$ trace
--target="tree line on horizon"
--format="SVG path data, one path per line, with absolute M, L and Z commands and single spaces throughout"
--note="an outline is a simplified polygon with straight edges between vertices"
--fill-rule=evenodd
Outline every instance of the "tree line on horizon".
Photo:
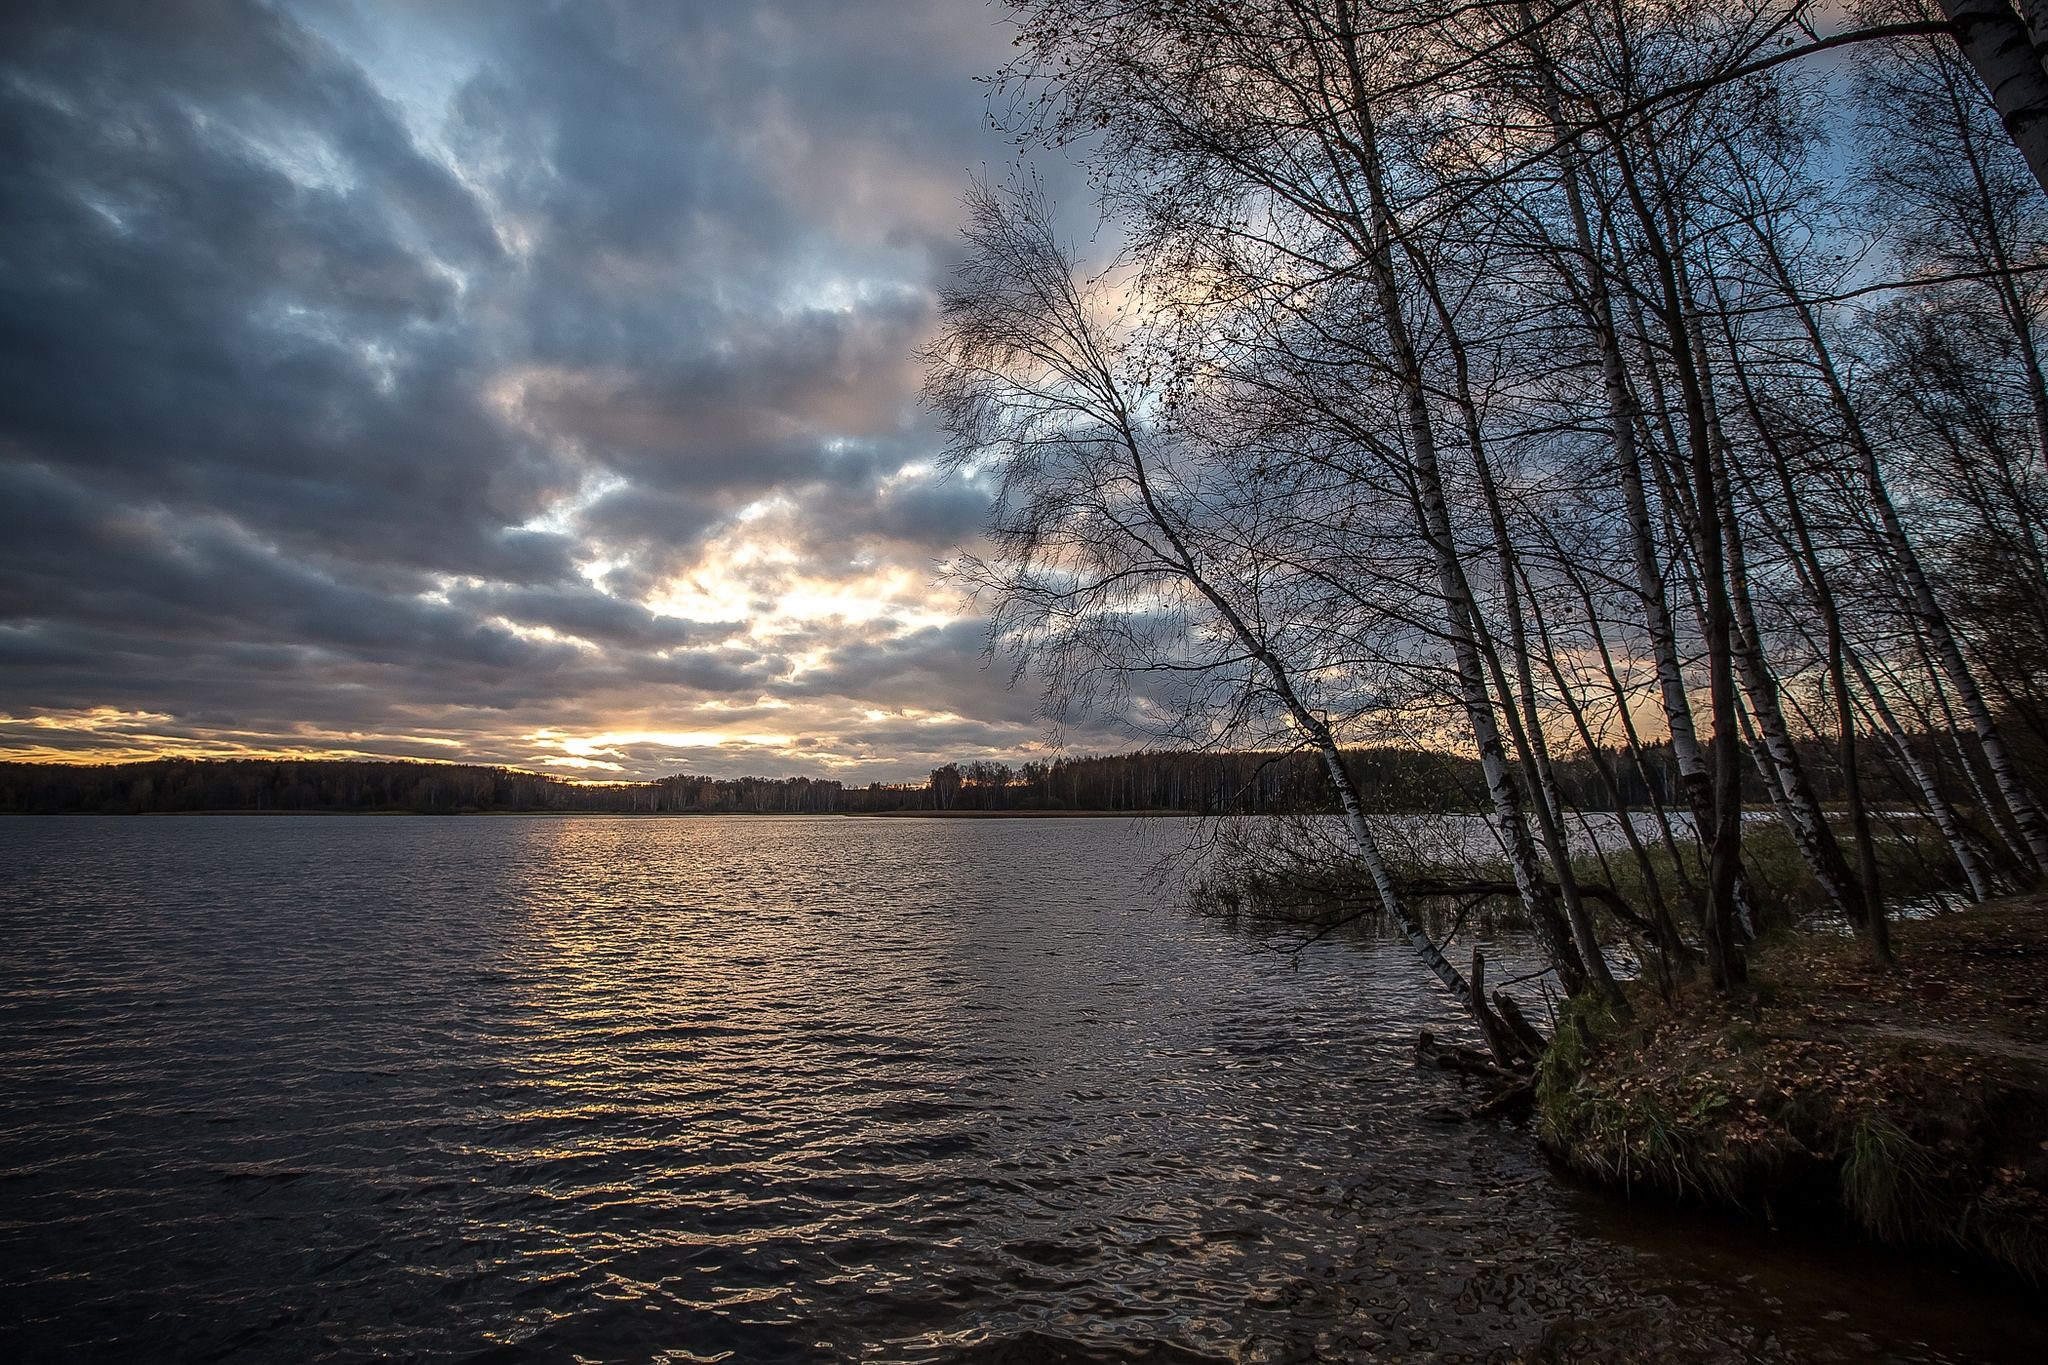
M 1515 898 L 1564 988 L 1628 1011 L 1571 839 L 1583 763 L 1613 808 L 1667 751 L 1680 790 L 1657 790 L 1648 823 L 1618 822 L 1642 888 L 1623 929 L 1665 980 L 1701 965 L 1720 990 L 1744 985 L 1748 944 L 1780 915 L 1745 864 L 1766 810 L 1828 910 L 1889 960 L 1879 827 L 1888 802 L 1907 800 L 1971 898 L 2039 884 L 2048 868 L 2041 762 L 2048 733 L 2048 372 L 2040 329 L 2048 299 L 2048 5 L 2010 0 L 1378 0 L 1014 0 L 1021 54 L 999 79 L 995 116 L 1023 140 L 1069 148 L 1085 165 L 1116 255 L 1083 263 L 1035 179 L 972 186 L 963 250 L 926 357 L 926 399 L 950 437 L 951 464 L 997 484 L 987 548 L 953 565 L 993 619 L 993 645 L 1041 683 L 1051 717 L 1111 709 L 1188 748 L 1294 749 L 1320 762 L 1371 896 L 1508 1064 L 1531 1049 L 1444 953 L 1368 799 L 1376 756 L 1419 744 L 1469 757 Z
M 983 760 L 944 764 L 922 782 L 850 784 L 809 776 L 719 778 L 679 773 L 648 782 L 589 783 L 503 767 L 394 760 L 203 759 L 171 758 L 109 764 L 0 763 L 0 814 L 312 811 L 436 813 L 494 812 L 791 814 L 992 811 L 1178 811 L 1190 814 L 1255 814 L 1335 809 L 1319 770 L 1300 755 L 1137 753 L 1009 763 Z M 1405 786 L 1381 799 L 1443 801 L 1444 774 L 1422 757 L 1404 754 Z
M 506 767 L 397 760 L 235 759 L 168 758 L 109 764 L 0 762 L 0 814 L 116 814 L 251 812 L 859 814 L 905 812 L 1175 812 L 1198 816 L 1337 813 L 1340 804 L 1316 755 L 1299 752 L 1145 752 L 1009 762 L 978 760 L 942 765 L 920 783 L 853 783 L 805 776 L 720 778 L 679 773 L 649 782 L 586 783 Z M 1406 747 L 1351 759 L 1377 778 L 1362 799 L 1384 811 L 1478 811 L 1485 805 L 1483 773 L 1470 756 Z M 1645 809 L 1674 799 L 1683 781 L 1665 745 L 1621 790 L 1624 808 Z M 1591 762 L 1576 758 L 1561 765 L 1561 779 L 1585 809 L 1602 809 L 1608 790 Z

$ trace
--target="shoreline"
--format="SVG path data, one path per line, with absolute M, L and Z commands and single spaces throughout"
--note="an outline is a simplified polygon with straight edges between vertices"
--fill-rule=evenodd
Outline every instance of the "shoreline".
M 1623 1199 L 1717 1209 L 1756 1221 L 1842 1227 L 1892 1250 L 1959 1261 L 2036 1288 L 2048 1277 L 2048 898 L 2026 895 L 1895 926 L 1900 965 L 1888 973 L 1874 967 L 1853 939 L 1821 933 L 1783 934 L 1758 945 L 1751 990 L 1734 1002 L 1681 986 L 1667 1004 L 1641 985 L 1632 992 L 1639 1018 L 1626 1024 L 1582 1000 L 1569 1007 L 1536 1072 L 1536 1138 L 1566 1170 Z

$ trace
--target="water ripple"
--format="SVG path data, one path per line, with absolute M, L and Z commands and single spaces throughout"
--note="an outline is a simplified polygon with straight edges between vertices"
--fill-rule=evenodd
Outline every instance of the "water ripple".
M 1631 1212 L 1555 1180 L 1518 1132 L 1420 1123 L 1455 1083 L 1409 1064 L 1412 1030 L 1446 1023 L 1400 945 L 1329 942 L 1287 964 L 1222 929 L 1173 914 L 1145 865 L 1184 831 L 1176 822 L 192 818 L 0 821 L 0 1357 L 31 1360 L 1266 1362 L 1345 1359 L 2024 1360 L 2048 1358 L 2048 1330 L 2007 1301 L 1973 1296 L 1952 1276 L 1782 1244 L 1744 1229 Z

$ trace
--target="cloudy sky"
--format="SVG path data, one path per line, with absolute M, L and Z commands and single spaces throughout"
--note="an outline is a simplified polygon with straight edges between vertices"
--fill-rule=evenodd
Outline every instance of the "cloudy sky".
M 934 566 L 980 524 L 985 494 L 931 467 L 938 442 L 918 409 L 915 350 L 929 332 L 969 173 L 999 172 L 1015 151 L 989 128 L 982 75 L 1011 53 L 1002 13 L 976 0 L 706 0 L 696 3 L 152 0 L 148 3 L 9 2 L 0 14 L 0 749 L 18 758 L 253 752 L 476 759 L 589 776 L 817 772 L 862 780 L 917 775 L 945 758 L 1018 753 L 1041 740 L 1034 696 L 981 665 L 979 628 Z

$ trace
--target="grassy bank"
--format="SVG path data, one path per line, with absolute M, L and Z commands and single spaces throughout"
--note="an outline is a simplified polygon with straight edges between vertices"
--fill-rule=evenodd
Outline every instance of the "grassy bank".
M 1539 1070 L 1536 1115 L 1544 1144 L 1570 1168 L 1625 1192 L 1738 1208 L 1769 1219 L 1837 1219 L 1893 1245 L 1967 1256 L 2036 1282 L 2048 1283 L 2048 902 L 2031 896 L 1896 926 L 1899 968 L 1881 973 L 1855 941 L 1828 934 L 1786 934 L 1757 947 L 1750 995 L 1732 1002 L 1702 989 L 1680 989 L 1668 1005 L 1643 991 L 1632 1023 L 1580 1006 L 1562 1025 Z

